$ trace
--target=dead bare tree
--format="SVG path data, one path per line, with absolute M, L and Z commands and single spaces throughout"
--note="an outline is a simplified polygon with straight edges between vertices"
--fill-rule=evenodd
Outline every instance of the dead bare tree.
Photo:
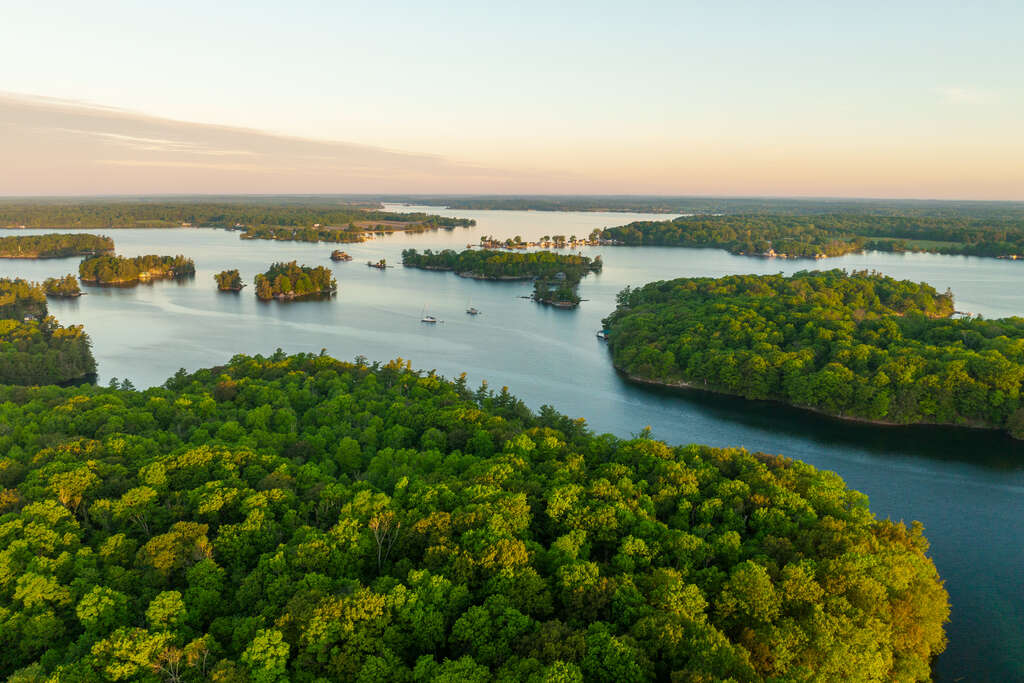
M 378 571 L 380 571 L 398 538 L 401 527 L 401 523 L 392 511 L 385 511 L 374 516 L 369 523 L 369 527 L 373 533 L 377 546 L 377 557 Z

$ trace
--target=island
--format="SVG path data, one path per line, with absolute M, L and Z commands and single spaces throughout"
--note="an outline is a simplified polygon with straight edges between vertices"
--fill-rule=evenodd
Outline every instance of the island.
M 172 256 L 145 255 L 136 257 L 108 256 L 99 256 L 84 260 L 79 266 L 79 275 L 82 282 L 103 285 L 124 285 L 161 279 L 177 279 L 194 276 L 195 268 L 193 260 L 182 255 Z
M 311 267 L 299 265 L 296 261 L 273 263 L 266 272 L 255 275 L 256 297 L 262 300 L 280 299 L 289 300 L 333 295 L 337 290 L 337 283 L 330 269 L 321 266 Z
M 1024 400 L 1020 394 L 1024 377 L 1024 318 L 986 319 L 955 311 L 952 292 L 939 293 L 926 284 L 895 280 L 877 273 L 836 270 L 779 275 L 688 278 L 653 283 L 619 293 L 617 309 L 603 322 L 615 367 L 636 382 L 721 392 L 751 399 L 775 400 L 840 418 L 895 425 L 924 424 L 968 426 L 1003 430 L 1024 439 Z
M 79 286 L 78 280 L 73 274 L 69 274 L 61 278 L 47 278 L 43 283 L 43 289 L 47 297 L 76 298 L 83 294 Z
M 920 526 L 874 516 L 864 495 L 848 488 L 839 476 L 781 456 L 696 445 L 672 446 L 640 434 L 629 439 L 591 433 L 581 421 L 546 407 L 536 414 L 512 395 L 408 369 L 406 361 L 342 363 L 324 354 L 236 356 L 216 368 L 180 372 L 153 389 L 0 387 L 3 416 L 0 557 L 4 558 L 0 596 L 5 672 L 18 672 L 13 680 L 136 681 L 654 681 L 927 680 L 932 658 L 944 649 L 949 602 Z
M 534 290 L 531 298 L 539 303 L 561 308 L 573 308 L 579 305 L 580 299 L 576 293 L 577 286 L 583 277 L 592 272 L 600 272 L 604 264 L 599 255 L 592 258 L 574 254 L 559 254 L 548 251 L 523 251 L 511 252 L 489 249 L 468 249 L 461 252 L 446 250 L 435 252 L 428 249 L 421 253 L 413 248 L 402 251 L 403 266 L 429 270 L 452 271 L 461 277 L 500 281 L 534 280 Z
M 577 291 L 578 280 L 573 281 L 567 278 L 559 279 L 538 278 L 534 283 L 534 288 L 531 297 L 535 302 L 561 309 L 569 309 L 578 307 L 581 301 Z
M 48 233 L 43 234 L 4 236 L 0 237 L 0 258 L 23 258 L 42 259 L 89 255 L 98 255 L 112 252 L 114 248 L 114 241 L 107 236 L 79 233 Z
M 341 250 L 333 250 L 330 256 L 331 260 L 337 262 L 348 262 L 353 260 L 353 257 L 346 252 Z
M 874 215 L 867 212 L 806 215 L 746 214 L 730 215 L 686 215 L 671 220 L 638 222 L 603 230 L 600 234 L 601 244 L 633 246 L 672 246 L 698 248 L 718 248 L 740 255 L 779 258 L 825 258 L 871 250 L 894 252 L 921 252 L 1016 259 L 1024 257 L 1024 218 L 1016 217 L 979 218 L 968 216 Z
M 55 318 L 48 315 L 45 292 L 41 286 L 21 279 L 0 279 L 0 384 L 27 385 L 59 385 L 93 381 L 96 373 L 96 363 L 91 351 L 91 342 L 81 326 L 61 326 Z M 3 442 L 4 436 L 0 433 L 0 450 L 7 456 L 8 448 Z
M 214 275 L 214 278 L 220 291 L 228 291 L 239 292 L 245 285 L 237 269 L 231 269 L 222 271 Z

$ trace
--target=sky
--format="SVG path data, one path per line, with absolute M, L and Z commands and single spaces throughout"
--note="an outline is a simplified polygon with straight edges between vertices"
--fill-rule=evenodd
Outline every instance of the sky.
M 286 2 L 35 2 L 5 3 L 0 38 L 0 195 L 145 193 L 603 193 L 1024 199 L 1024 2 L 1012 2 L 561 2 L 360 2 L 297 0 Z

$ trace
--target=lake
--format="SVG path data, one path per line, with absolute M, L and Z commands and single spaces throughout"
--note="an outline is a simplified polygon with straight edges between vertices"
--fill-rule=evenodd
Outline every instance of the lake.
M 605 270 L 582 280 L 580 309 L 558 311 L 526 300 L 531 284 L 477 281 L 443 273 L 401 268 L 400 253 L 404 248 L 461 249 L 485 235 L 531 239 L 557 234 L 586 236 L 595 228 L 667 217 L 640 214 L 508 211 L 450 211 L 429 207 L 387 207 L 475 218 L 477 227 L 414 235 L 398 234 L 360 244 L 340 245 L 240 240 L 237 233 L 210 229 L 88 230 L 112 236 L 121 255 L 184 254 L 196 260 L 196 278 L 121 288 L 83 287 L 88 295 L 75 300 L 50 300 L 50 311 L 63 323 L 83 324 L 93 341 L 101 382 L 128 377 L 138 388 L 159 384 L 181 367 L 191 370 L 223 363 L 236 353 L 326 352 L 342 360 L 364 355 L 372 360 L 410 359 L 413 366 L 453 377 L 465 371 L 473 388 L 485 379 L 494 390 L 505 386 L 535 409 L 546 403 L 569 415 L 585 417 L 593 430 L 627 437 L 649 425 L 655 437 L 671 443 L 701 443 L 783 454 L 839 473 L 849 485 L 869 495 L 873 512 L 896 520 L 923 521 L 934 559 L 954 603 L 947 650 L 935 663 L 939 680 L 1007 680 L 1024 678 L 1024 522 L 1024 443 L 992 432 L 935 428 L 888 428 L 835 421 L 781 406 L 705 394 L 651 390 L 625 383 L 612 368 L 607 348 L 595 336 L 621 288 L 667 278 L 836 268 L 869 269 L 954 290 L 957 309 L 994 317 L 1024 314 L 1024 262 L 951 256 L 871 253 L 817 261 L 753 259 L 715 250 L 650 247 L 582 248 L 584 255 L 603 255 Z M 329 301 L 257 302 L 251 283 L 273 261 L 291 260 L 334 268 L 339 294 Z M 38 280 L 77 271 L 78 258 L 49 260 L 0 260 L 0 275 Z M 212 275 L 236 267 L 250 286 L 238 294 L 217 292 Z M 349 251 L 355 261 L 335 264 L 327 258 L 334 247 Z M 382 258 L 397 266 L 381 272 L 364 264 Z M 424 309 L 444 322 L 435 326 L 420 323 Z M 464 314 L 469 304 L 483 312 L 475 317 Z M 0 229 L 0 235 L 26 232 Z

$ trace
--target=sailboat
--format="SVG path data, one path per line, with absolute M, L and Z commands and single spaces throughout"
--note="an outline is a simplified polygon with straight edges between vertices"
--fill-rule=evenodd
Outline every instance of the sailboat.
M 422 323 L 436 324 L 438 322 L 437 318 L 433 316 L 428 314 L 425 306 L 422 313 L 421 318 Z
M 471 305 L 471 299 L 466 310 L 467 314 L 475 316 L 480 314 L 480 311 Z

